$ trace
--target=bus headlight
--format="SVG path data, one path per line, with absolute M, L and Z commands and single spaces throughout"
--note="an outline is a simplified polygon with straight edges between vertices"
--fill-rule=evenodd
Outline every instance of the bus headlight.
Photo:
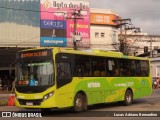
M 47 94 L 43 97 L 43 101 L 44 101 L 53 96 L 54 94 L 54 92 L 51 92 Z

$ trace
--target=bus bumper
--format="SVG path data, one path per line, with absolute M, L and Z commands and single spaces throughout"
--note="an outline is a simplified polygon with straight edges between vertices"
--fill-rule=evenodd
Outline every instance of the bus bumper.
M 20 99 L 16 99 L 15 101 L 15 105 L 18 107 L 27 108 L 56 108 L 57 107 L 55 103 L 55 99 L 54 98 L 50 98 L 44 101 L 42 100 L 44 99 L 38 99 L 40 100 L 34 99 L 36 100 L 32 100 L 22 99 L 24 100 Z

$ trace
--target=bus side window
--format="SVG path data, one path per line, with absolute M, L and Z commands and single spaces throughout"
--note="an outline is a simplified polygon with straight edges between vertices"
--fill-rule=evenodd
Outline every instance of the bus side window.
M 101 77 L 105 77 L 106 76 L 105 65 L 104 60 L 100 62 L 99 65 L 100 75 Z
M 93 76 L 96 77 L 100 76 L 100 72 L 98 68 L 98 64 L 95 62 L 93 66 Z
M 75 55 L 75 60 L 74 75 L 76 77 L 88 77 L 92 75 L 91 67 L 90 58 L 90 57 L 83 55 L 85 56 L 81 55 Z
M 141 74 L 141 66 L 140 61 L 137 60 L 136 63 L 136 76 L 140 76 Z
M 81 77 L 79 76 L 83 76 L 83 72 L 84 70 L 82 65 L 77 65 L 76 68 L 76 76 Z
M 125 68 L 124 71 L 125 76 L 130 76 L 130 69 L 129 68 Z
M 107 75 L 110 76 L 114 76 L 115 72 L 114 70 L 114 66 L 115 64 L 113 60 L 107 60 L 106 63 L 107 67 L 106 65 L 107 69 L 106 67 Z
M 105 67 L 106 71 L 104 72 L 106 72 L 106 76 L 109 76 L 109 69 L 108 60 L 106 60 L 106 66 Z
M 105 71 L 101 71 L 100 75 L 101 73 L 101 77 L 105 77 L 106 76 L 106 72 Z
M 57 63 L 57 76 L 60 78 L 65 78 L 70 79 L 71 78 L 71 74 L 70 70 L 71 72 L 70 67 L 70 63 L 66 62 L 59 62 L 61 63 Z
M 141 75 L 144 76 L 148 76 L 149 74 L 149 66 L 148 61 L 141 61 Z
M 90 62 L 88 61 L 85 62 L 84 72 L 84 76 L 87 77 L 91 76 L 92 74 L 90 66 Z
M 115 71 L 115 76 L 119 76 L 120 72 L 118 68 L 116 68 Z
M 135 60 L 132 60 L 131 63 L 131 76 L 136 76 L 136 65 Z

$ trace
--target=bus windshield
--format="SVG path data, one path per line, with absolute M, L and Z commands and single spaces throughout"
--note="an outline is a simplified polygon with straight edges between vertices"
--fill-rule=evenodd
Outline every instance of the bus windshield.
M 21 86 L 40 86 L 49 85 L 53 85 L 55 80 L 54 79 L 54 75 L 53 62 L 51 61 L 41 61 L 39 62 L 29 62 L 25 63 L 23 62 L 19 62 L 17 65 L 17 80 L 16 85 Z

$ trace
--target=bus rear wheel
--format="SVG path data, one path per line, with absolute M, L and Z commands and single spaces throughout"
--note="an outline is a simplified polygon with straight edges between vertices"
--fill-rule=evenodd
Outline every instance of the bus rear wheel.
M 124 100 L 124 104 L 127 106 L 132 104 L 133 100 L 133 94 L 131 90 L 127 89 L 125 93 Z
M 82 93 L 77 93 L 74 99 L 74 103 L 73 110 L 76 112 L 86 111 L 87 109 L 87 101 L 86 96 L 81 94 Z

